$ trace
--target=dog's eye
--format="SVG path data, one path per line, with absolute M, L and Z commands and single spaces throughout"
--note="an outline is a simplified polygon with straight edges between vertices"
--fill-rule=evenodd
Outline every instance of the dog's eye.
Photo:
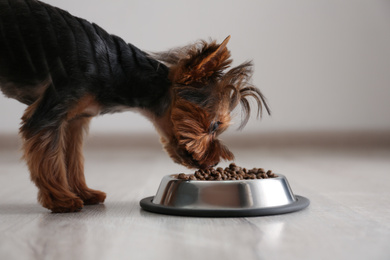
M 222 125 L 222 122 L 218 121 L 214 122 L 212 122 L 210 126 L 210 133 L 215 133 L 218 128 L 221 123 Z

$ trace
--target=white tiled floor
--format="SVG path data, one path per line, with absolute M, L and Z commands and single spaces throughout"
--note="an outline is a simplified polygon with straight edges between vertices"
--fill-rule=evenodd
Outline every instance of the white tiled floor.
M 157 142 L 150 142 L 144 147 L 140 141 L 133 146 L 98 146 L 91 145 L 86 147 L 86 173 L 88 184 L 92 187 L 107 192 L 108 196 L 104 205 L 88 206 L 80 213 L 62 214 L 52 214 L 36 203 L 36 189 L 29 179 L 28 173 L 15 146 L 0 150 L 0 259 L 172 259 L 371 259 L 390 259 L 390 146 L 375 147 L 317 146 L 252 145 L 247 147 L 243 145 L 232 147 L 236 157 L 236 163 L 247 168 L 262 167 L 282 173 L 287 177 L 294 192 L 311 199 L 311 205 L 303 211 L 277 216 L 242 218 L 196 218 L 159 215 L 143 211 L 139 206 L 139 200 L 147 196 L 154 195 L 163 176 L 181 171 L 191 172 L 171 162 Z

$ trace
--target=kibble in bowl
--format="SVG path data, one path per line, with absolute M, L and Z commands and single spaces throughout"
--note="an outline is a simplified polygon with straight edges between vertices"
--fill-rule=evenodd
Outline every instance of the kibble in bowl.
M 229 166 L 224 169 L 220 167 L 216 168 L 212 168 L 204 170 L 198 170 L 193 174 L 187 174 L 181 173 L 177 175 L 177 179 L 184 180 L 195 180 L 209 181 L 240 180 L 246 180 L 263 179 L 274 178 L 279 177 L 270 170 L 265 171 L 263 168 L 258 168 L 248 169 L 237 166 L 235 163 L 231 163 Z

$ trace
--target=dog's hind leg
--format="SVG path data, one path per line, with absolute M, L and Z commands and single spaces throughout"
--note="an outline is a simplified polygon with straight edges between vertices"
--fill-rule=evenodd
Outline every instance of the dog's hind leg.
M 89 117 L 76 117 L 75 119 L 71 119 L 68 123 L 67 136 L 66 140 L 67 144 L 66 154 L 67 176 L 69 186 L 73 192 L 77 194 L 84 202 L 85 206 L 86 205 L 96 204 L 104 202 L 106 195 L 105 193 L 97 190 L 90 189 L 86 184 L 84 173 L 84 161 L 82 147 L 83 149 L 83 140 L 84 132 L 87 132 L 90 119 Z
M 39 190 L 38 195 L 38 200 L 44 207 L 49 209 L 53 212 L 75 212 L 80 210 L 83 206 L 83 201 L 74 193 L 70 190 L 67 178 L 66 159 L 65 155 L 66 133 L 68 123 L 64 120 L 66 112 L 66 105 L 58 101 L 59 99 L 54 89 L 51 85 L 43 96 L 27 108 L 22 118 L 22 126 L 20 130 L 23 141 L 24 159 L 26 160 L 31 176 L 31 180 L 35 183 Z

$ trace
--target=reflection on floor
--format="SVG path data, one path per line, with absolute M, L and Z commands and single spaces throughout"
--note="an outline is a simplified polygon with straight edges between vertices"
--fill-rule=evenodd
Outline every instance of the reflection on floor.
M 308 259 L 365 259 L 389 259 L 390 253 L 390 145 L 388 133 L 362 138 L 358 135 L 289 135 L 271 135 L 237 139 L 229 137 L 225 140 L 235 154 L 237 165 L 248 167 L 263 167 L 283 174 L 287 177 L 294 192 L 312 200 L 309 208 L 296 213 L 274 216 L 246 218 L 201 218 L 166 216 L 146 212 L 140 209 L 139 202 L 143 197 L 154 195 L 163 176 L 168 174 L 191 171 L 173 163 L 163 151 L 156 136 L 126 138 L 122 137 L 111 138 L 103 137 L 90 138 L 85 148 L 87 182 L 91 187 L 107 192 L 108 196 L 105 204 L 85 207 L 81 213 L 61 214 L 52 214 L 37 204 L 36 199 L 37 190 L 29 180 L 28 172 L 18 149 L 16 138 L 0 137 L 0 259 Z

